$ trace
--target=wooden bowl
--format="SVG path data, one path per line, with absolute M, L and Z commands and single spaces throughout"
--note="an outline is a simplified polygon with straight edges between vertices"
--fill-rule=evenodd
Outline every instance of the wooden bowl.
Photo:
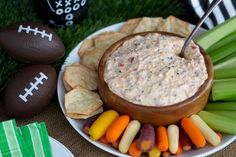
M 205 63 L 207 68 L 208 76 L 207 80 L 204 83 L 193 96 L 181 102 L 166 106 L 145 106 L 132 103 L 122 98 L 111 91 L 108 86 L 104 79 L 104 70 L 107 59 L 110 55 L 126 41 L 138 35 L 144 36 L 150 33 L 159 33 L 165 35 L 175 36 L 182 37 L 172 33 L 153 31 L 151 32 L 145 32 L 134 34 L 128 36 L 123 38 L 108 48 L 102 57 L 99 64 L 98 75 L 99 79 L 98 88 L 100 95 L 105 104 L 108 109 L 113 109 L 117 111 L 121 114 L 127 114 L 133 119 L 139 120 L 142 123 L 148 123 L 154 125 L 154 126 L 172 124 L 178 122 L 182 117 L 187 117 L 200 111 L 204 108 L 208 100 L 209 95 L 211 88 L 213 77 L 213 66 L 211 62 L 210 58 L 206 52 L 199 45 L 201 53 L 204 57 Z

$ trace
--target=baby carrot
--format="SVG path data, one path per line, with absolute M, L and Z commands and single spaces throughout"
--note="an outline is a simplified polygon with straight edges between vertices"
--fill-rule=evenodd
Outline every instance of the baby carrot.
M 117 141 L 111 143 L 111 146 L 116 149 L 118 149 L 119 144 L 121 140 L 121 136 L 117 139 L 119 140 L 115 140 Z
M 173 154 L 175 154 L 177 152 L 179 144 L 179 127 L 176 125 L 172 125 L 174 124 L 170 125 L 169 125 L 167 129 L 168 140 L 169 146 L 169 151 Z
M 93 116 L 95 117 L 92 117 L 85 121 L 84 125 L 83 123 L 83 128 L 81 129 L 85 132 L 83 133 L 89 134 L 89 129 L 96 119 L 94 119 L 98 117 Z
M 153 147 L 148 153 L 148 156 L 151 157 L 160 157 L 161 153 L 161 152 L 157 147 Z
M 192 146 L 191 140 L 190 140 L 188 136 L 182 128 L 181 126 L 180 128 L 180 133 L 179 142 L 182 147 L 182 148 L 184 151 L 188 151 L 191 150 Z
M 220 144 L 221 140 L 219 136 L 202 120 L 200 116 L 196 115 L 192 115 L 190 118 L 192 121 L 199 129 L 205 138 L 207 142 L 213 145 L 214 146 L 216 146 Z
M 155 132 L 154 127 L 150 124 L 144 124 L 142 128 L 141 129 L 140 134 L 137 140 L 137 145 L 139 149 L 141 149 L 142 152 L 148 152 L 154 147 L 155 143 Z
M 100 138 L 99 141 L 105 144 L 109 144 L 109 143 L 106 138 L 105 136 L 104 136 Z
M 121 116 L 120 116 L 114 120 L 114 121 L 109 127 L 106 132 L 106 137 L 108 141 L 108 142 L 113 143 L 118 139 L 127 126 L 129 122 L 130 119 L 128 115 L 123 115 Z
M 218 137 L 219 135 L 220 140 L 222 140 L 223 136 L 220 132 L 217 132 Z
M 128 150 L 130 145 L 133 141 L 135 137 L 139 131 L 141 126 L 141 123 L 140 122 L 136 120 L 132 120 L 128 125 L 124 133 L 123 134 L 123 135 L 118 146 L 120 152 L 125 153 L 127 153 Z
M 179 155 L 183 153 L 183 150 L 181 145 L 179 144 L 177 151 L 175 154 L 175 155 Z
M 170 152 L 168 151 L 164 151 L 166 152 L 162 152 L 162 157 L 170 157 Z
M 112 147 L 116 149 L 117 149 L 120 141 L 120 139 L 118 139 L 118 140 L 112 143 L 111 144 Z
M 91 125 L 90 125 L 87 123 L 84 124 L 82 129 L 84 133 L 89 134 L 89 129 Z
M 200 131 L 192 121 L 190 118 L 183 118 L 181 121 L 181 125 L 185 131 L 186 133 L 190 138 L 194 145 L 195 143 L 196 147 L 204 147 L 206 145 L 206 141 L 204 137 Z
M 142 153 L 140 149 L 137 147 L 136 142 L 135 140 L 130 146 L 128 151 L 129 155 L 131 155 L 133 157 L 137 157 L 141 156 Z
M 91 126 L 89 129 L 89 134 L 93 140 L 97 140 L 103 136 L 106 132 L 106 131 L 108 128 L 112 123 L 119 115 L 116 111 L 112 110 L 108 110 L 108 111 L 103 112 L 95 121 Z
M 159 126 L 156 130 L 156 140 L 157 144 L 156 145 L 159 150 L 163 152 L 163 151 L 167 151 L 169 146 L 168 147 L 168 142 L 167 131 L 165 127 L 163 126 Z

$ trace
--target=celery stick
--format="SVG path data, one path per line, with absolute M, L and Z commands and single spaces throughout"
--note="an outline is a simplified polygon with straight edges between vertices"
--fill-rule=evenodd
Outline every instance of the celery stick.
M 236 40 L 236 33 L 232 33 L 230 34 L 219 41 L 213 45 L 209 48 L 207 50 L 208 53 L 214 53 L 215 50 L 219 49 L 219 48 L 224 46 L 232 42 L 235 42 Z
M 236 124 L 234 119 L 219 115 L 211 113 L 207 111 L 200 111 L 198 114 L 212 129 L 223 133 L 236 134 Z
M 212 97 L 213 101 L 221 100 L 224 101 L 232 101 L 236 99 L 236 78 L 230 78 L 232 79 L 227 79 L 215 80 L 213 81 L 212 90 Z
M 214 65 L 214 79 L 218 79 L 231 78 L 235 78 L 236 76 L 236 56 L 234 57 L 233 57 L 227 60 L 216 65 Z
M 207 110 L 225 110 L 236 111 L 236 102 L 216 102 L 214 103 L 208 103 L 205 108 Z
M 236 97 L 232 97 L 234 98 L 229 98 L 225 101 L 236 101 Z
M 229 111 L 221 110 L 223 111 L 215 110 L 209 110 L 209 112 L 214 114 L 226 117 L 233 119 L 236 119 L 236 111 Z
M 213 64 L 222 59 L 234 53 L 236 49 L 236 42 L 232 42 L 228 44 L 223 46 L 224 47 L 221 47 L 213 52 L 209 54 L 211 58 Z
M 224 58 L 220 60 L 215 63 L 214 62 L 214 66 L 222 63 L 232 58 L 236 57 L 236 49 L 235 52 L 230 55 L 229 55 Z
M 202 35 L 198 37 L 197 37 L 195 41 L 205 49 L 207 49 L 213 45 L 217 42 L 225 37 L 230 34 L 236 31 L 236 16 L 227 20 L 223 23 L 219 25 L 218 25 L 212 29 L 208 31 Z

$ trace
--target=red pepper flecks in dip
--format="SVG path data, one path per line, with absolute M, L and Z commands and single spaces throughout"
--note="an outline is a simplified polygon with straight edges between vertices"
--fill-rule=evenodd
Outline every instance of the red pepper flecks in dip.
M 165 106 L 180 102 L 194 95 L 202 84 L 204 83 L 208 76 L 204 59 L 197 45 L 191 42 L 187 48 L 185 54 L 185 59 L 178 56 L 181 50 L 184 40 L 178 37 L 163 35 L 156 33 L 154 34 L 149 34 L 145 36 L 137 36 L 127 41 L 112 54 L 108 59 L 105 67 L 104 78 L 110 89 L 112 91 L 121 97 L 131 102 L 142 105 L 153 106 Z

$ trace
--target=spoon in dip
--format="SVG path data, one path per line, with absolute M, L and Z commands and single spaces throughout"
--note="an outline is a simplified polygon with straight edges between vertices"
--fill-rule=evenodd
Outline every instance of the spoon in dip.
M 213 0 L 212 2 L 204 14 L 201 18 L 197 25 L 195 27 L 192 31 L 191 33 L 185 41 L 183 46 L 179 55 L 180 57 L 184 58 L 184 52 L 186 48 L 192 39 L 195 34 L 202 24 L 211 13 L 213 10 L 222 0 Z

